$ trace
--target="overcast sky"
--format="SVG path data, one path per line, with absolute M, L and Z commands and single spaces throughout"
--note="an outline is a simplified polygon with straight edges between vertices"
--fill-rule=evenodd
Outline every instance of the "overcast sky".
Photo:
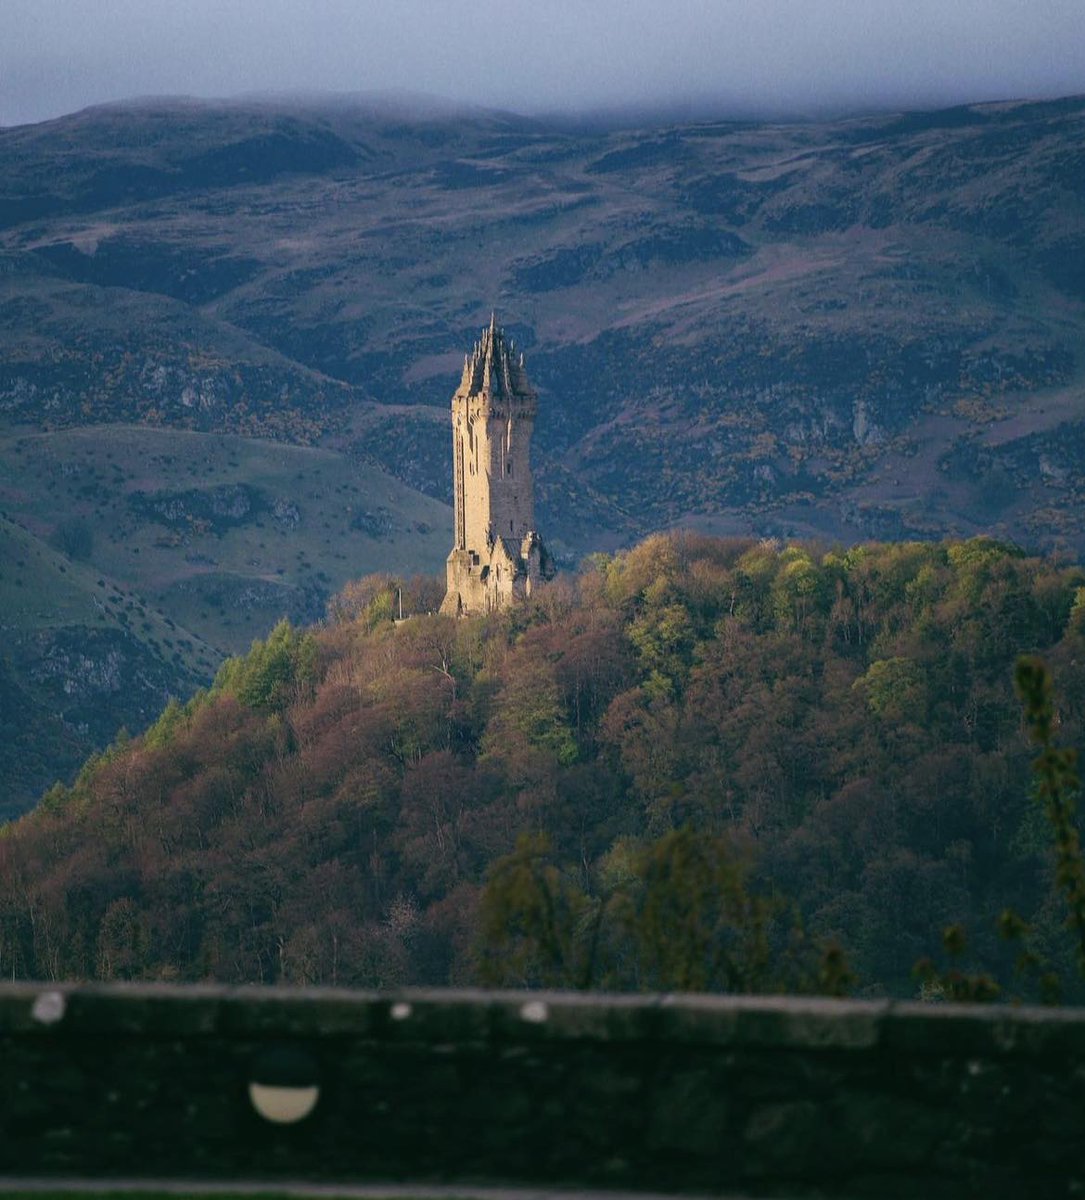
M 780 111 L 895 105 L 925 106 L 968 100 L 1045 96 L 1085 92 L 1085 0 L 689 0 L 0 0 L 0 125 L 40 120 L 95 103 L 148 94 L 232 95 L 250 91 L 332 90 L 343 91 L 407 90 L 523 111 L 683 103 Z

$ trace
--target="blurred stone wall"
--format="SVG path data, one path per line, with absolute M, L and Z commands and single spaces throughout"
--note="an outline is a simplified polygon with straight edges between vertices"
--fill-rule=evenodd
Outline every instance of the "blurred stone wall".
M 396 993 L 135 985 L 73 986 L 10 984 L 0 991 L 0 1183 L 24 1177 L 375 1182 L 579 1187 L 681 1193 L 807 1196 L 1040 1197 L 1082 1194 L 1085 1176 L 1085 1011 L 771 998 L 589 996 L 574 994 L 407 991 Z

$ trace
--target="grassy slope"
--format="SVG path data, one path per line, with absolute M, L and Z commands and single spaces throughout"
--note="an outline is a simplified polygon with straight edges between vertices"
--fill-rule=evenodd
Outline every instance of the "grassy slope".
M 128 426 L 95 426 L 47 433 L 21 431 L 0 436 L 0 502 L 12 518 L 45 539 L 74 519 L 89 532 L 87 560 L 82 566 L 39 546 L 33 562 L 42 566 L 4 597 L 11 621 L 22 629 L 40 620 L 105 621 L 108 617 L 86 604 L 87 583 L 93 597 L 97 573 L 120 580 L 220 652 L 240 652 L 285 612 L 316 619 L 325 597 L 348 580 L 377 571 L 436 573 L 448 551 L 448 509 L 372 466 L 360 466 L 335 451 L 227 436 Z M 198 664 L 206 673 L 214 664 L 210 650 Z
M 0 674 L 0 817 L 18 812 L 58 775 L 69 775 L 89 753 L 109 740 L 122 723 L 136 730 L 152 718 L 170 692 L 186 693 L 211 677 L 220 653 L 131 589 L 87 563 L 75 562 L 6 517 L 0 517 L 0 628 L 3 634 Z
M 3 613 L 3 628 L 6 635 L 37 634 L 58 628 L 84 626 L 106 631 L 131 633 L 157 651 L 160 646 L 172 648 L 173 639 L 186 638 L 187 645 L 179 647 L 184 668 L 201 675 L 213 670 L 218 657 L 213 647 L 182 629 L 160 610 L 146 603 L 139 593 L 98 572 L 94 564 L 73 561 L 12 520 L 0 516 L 0 609 Z
M 5 637 L 0 665 L 0 817 L 23 810 L 57 777 L 69 777 L 90 752 L 109 742 L 121 724 L 136 732 L 155 716 L 169 694 L 184 696 L 212 677 L 224 654 L 241 652 L 285 614 L 300 623 L 320 619 L 327 597 L 349 580 L 373 572 L 437 573 L 448 550 L 448 509 L 372 466 L 360 465 L 336 451 L 229 436 L 141 427 L 108 425 L 48 432 L 17 430 L 0 434 L 0 627 Z

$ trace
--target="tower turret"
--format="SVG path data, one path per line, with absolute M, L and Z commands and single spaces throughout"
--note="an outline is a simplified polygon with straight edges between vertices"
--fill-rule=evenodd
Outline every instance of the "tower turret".
M 455 507 L 454 544 L 447 565 L 448 590 L 441 611 L 455 615 L 489 611 L 529 595 L 536 581 L 551 574 L 548 559 L 534 524 L 533 487 L 529 461 L 530 441 L 537 408 L 537 395 L 528 380 L 523 360 L 492 314 L 490 323 L 466 359 L 460 384 L 452 398 L 453 458 Z

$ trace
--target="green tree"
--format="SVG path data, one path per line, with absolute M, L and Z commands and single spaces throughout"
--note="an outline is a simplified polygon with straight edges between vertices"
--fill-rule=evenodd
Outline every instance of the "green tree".
M 584 892 L 575 877 L 552 862 L 550 839 L 544 835 L 524 835 L 519 836 L 514 852 L 498 860 L 490 870 L 480 909 L 479 975 L 486 984 L 589 988 L 595 980 L 599 905 Z
M 884 721 L 895 724 L 922 724 L 926 719 L 928 702 L 926 682 L 922 668 L 913 659 L 897 656 L 892 658 L 873 661 L 863 676 L 856 682 L 855 687 L 864 693 L 871 711 Z
M 258 711 L 273 712 L 284 708 L 315 682 L 317 667 L 317 641 L 311 633 L 300 633 L 284 618 L 275 627 L 265 641 L 254 641 L 247 656 L 227 660 L 219 670 L 211 690 L 212 695 L 226 694 L 234 696 L 239 702 Z
M 1066 904 L 1066 923 L 1075 940 L 1079 971 L 1085 978 L 1085 868 L 1075 814 L 1080 781 L 1077 771 L 1077 750 L 1059 746 L 1055 739 L 1056 722 L 1050 674 L 1042 660 L 1032 655 L 1018 659 L 1015 672 L 1015 682 L 1022 701 L 1031 739 L 1039 750 L 1033 765 L 1036 783 L 1036 798 L 1043 807 L 1054 840 L 1055 858 L 1055 882 Z

